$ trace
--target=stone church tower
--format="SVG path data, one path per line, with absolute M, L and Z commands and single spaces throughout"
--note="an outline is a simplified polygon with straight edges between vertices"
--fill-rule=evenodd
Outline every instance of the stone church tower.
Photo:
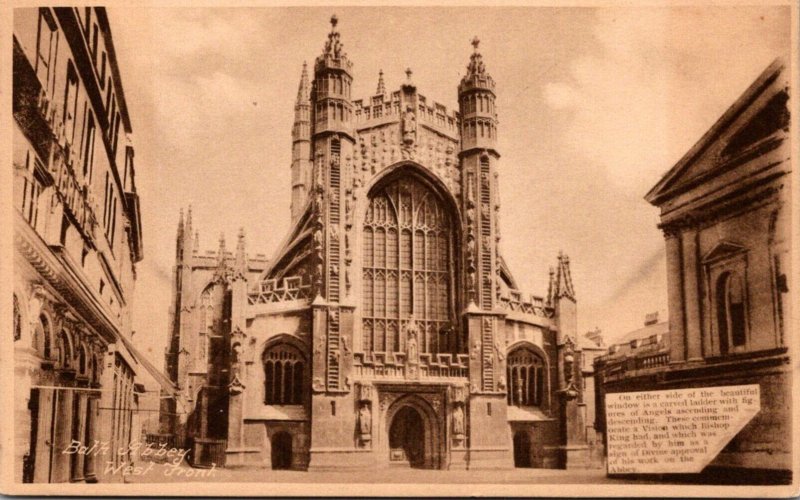
M 419 93 L 409 69 L 399 89 L 389 92 L 380 71 L 376 93 L 367 100 L 352 99 L 353 65 L 345 51 L 334 15 L 329 36 L 311 71 L 304 65 L 297 96 L 292 141 L 292 229 L 270 260 L 247 258 L 242 234 L 234 254 L 226 252 L 223 238 L 217 253 L 201 254 L 184 222 L 178 237 L 172 341 L 167 353 L 168 368 L 184 394 L 173 410 L 164 412 L 164 426 L 191 447 L 194 464 L 245 464 L 277 468 L 318 469 L 402 465 L 427 468 L 534 467 L 588 467 L 580 349 L 576 344 L 576 301 L 567 257 L 559 254 L 546 297 L 522 297 L 500 252 L 496 85 L 485 67 L 476 37 L 467 70 L 458 86 L 458 113 Z

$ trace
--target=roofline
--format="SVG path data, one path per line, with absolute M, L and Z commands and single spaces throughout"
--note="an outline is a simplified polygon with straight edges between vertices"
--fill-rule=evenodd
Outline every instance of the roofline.
M 780 56 L 775 59 L 743 93 L 703 135 L 676 164 L 667 171 L 658 182 L 643 198 L 652 205 L 658 205 L 670 192 L 663 189 L 671 181 L 690 164 L 694 162 L 733 121 L 768 88 L 786 67 L 786 60 Z
M 98 21 L 101 27 L 108 56 L 108 60 L 113 76 L 113 80 L 120 113 L 127 133 L 132 133 L 132 128 L 129 115 L 117 59 L 110 26 L 105 7 L 95 7 Z

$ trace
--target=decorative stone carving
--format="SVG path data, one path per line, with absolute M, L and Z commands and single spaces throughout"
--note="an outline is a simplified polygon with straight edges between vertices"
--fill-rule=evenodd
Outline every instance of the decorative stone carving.
M 452 430 L 453 434 L 457 437 L 459 436 L 463 437 L 465 433 L 465 418 L 464 411 L 461 403 L 454 405 L 452 417 Z
M 418 366 L 419 362 L 418 327 L 416 322 L 412 316 L 405 326 L 406 349 L 407 357 L 407 362 L 406 377 L 410 379 L 417 379 L 419 376 Z
M 451 400 L 455 403 L 463 403 L 466 399 L 468 391 L 468 387 L 463 385 L 455 385 L 451 386 L 451 396 L 450 394 Z
M 374 395 L 374 389 L 372 385 L 366 384 L 361 384 L 359 392 L 359 400 L 362 402 L 372 402 Z
M 372 414 L 369 402 L 362 402 L 359 409 L 358 416 L 359 437 L 362 443 L 365 444 L 371 441 Z
M 409 105 L 402 117 L 402 124 L 403 142 L 405 146 L 412 148 L 417 138 L 417 121 L 414 109 L 411 105 Z
M 568 337 L 564 345 L 563 358 L 564 379 L 567 384 L 571 382 L 573 378 L 574 364 L 574 350 L 572 340 Z
M 386 410 L 396 398 L 398 396 L 393 393 L 387 393 L 385 392 L 380 394 L 380 409 L 382 412 Z
M 45 288 L 38 284 L 34 284 L 31 288 L 30 296 L 28 303 L 29 318 L 31 323 L 38 322 L 45 300 Z
M 505 349 L 500 345 L 499 340 L 500 339 L 496 339 L 494 346 L 496 355 L 498 360 L 501 362 L 505 360 Z

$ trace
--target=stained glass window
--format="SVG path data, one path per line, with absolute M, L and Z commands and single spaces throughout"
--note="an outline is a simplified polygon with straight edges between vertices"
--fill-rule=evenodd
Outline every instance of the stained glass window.
M 412 178 L 404 178 L 389 184 L 372 196 L 365 216 L 363 242 L 363 301 L 362 305 L 363 329 L 362 349 L 366 352 L 397 352 L 405 349 L 404 326 L 412 315 L 418 324 L 421 337 L 418 341 L 421 352 L 435 353 L 444 351 L 448 348 L 438 332 L 445 331 L 452 318 L 452 266 L 451 262 L 452 226 L 451 217 L 436 194 L 420 181 Z
M 543 362 L 539 356 L 527 348 L 520 348 L 509 354 L 507 364 L 508 390 L 507 398 L 510 405 L 521 406 L 541 406 L 543 400 L 544 382 Z
M 265 389 L 264 402 L 268 405 L 297 405 L 303 403 L 303 394 L 304 366 L 303 357 L 299 350 L 288 344 L 279 344 L 265 351 L 263 360 L 265 373 Z

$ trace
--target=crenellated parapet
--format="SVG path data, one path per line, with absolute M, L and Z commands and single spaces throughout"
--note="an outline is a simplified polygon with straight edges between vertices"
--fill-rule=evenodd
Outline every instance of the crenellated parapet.
M 498 299 L 498 306 L 502 309 L 512 312 L 515 312 L 542 318 L 553 318 L 554 314 L 554 308 L 547 305 L 544 297 L 531 295 L 527 298 L 523 296 L 521 292 L 517 290 L 508 290 L 508 294 L 501 294 Z
M 311 284 L 300 276 L 293 276 L 280 279 L 268 279 L 258 282 L 255 287 L 248 292 L 248 302 L 250 305 L 261 304 L 268 304 L 301 300 L 305 300 L 310 302 L 313 297 L 311 293 L 312 289 Z
M 388 95 L 382 94 L 377 94 L 365 99 L 360 99 L 353 101 L 354 111 L 354 120 L 358 130 L 401 119 L 404 111 L 401 91 L 397 90 Z M 459 113 L 436 101 L 429 101 L 424 95 L 418 94 L 415 110 L 418 122 L 442 134 L 454 139 L 458 139 L 460 120 Z

